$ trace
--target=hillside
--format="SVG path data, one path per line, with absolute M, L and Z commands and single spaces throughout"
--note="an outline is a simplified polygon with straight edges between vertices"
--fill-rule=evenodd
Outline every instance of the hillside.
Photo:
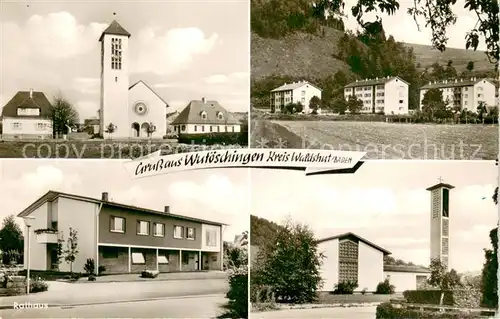
M 333 74 L 339 70 L 350 73 L 348 64 L 335 58 L 339 54 L 338 42 L 345 32 L 330 28 L 325 28 L 325 32 L 320 35 L 315 35 L 307 33 L 296 33 L 289 35 L 282 39 L 273 39 L 263 38 L 253 33 L 251 37 L 251 72 L 254 81 L 272 75 L 311 78 L 323 78 Z M 475 71 L 492 71 L 492 66 L 489 62 L 484 52 L 450 48 L 443 52 L 431 48 L 431 46 L 405 43 L 406 46 L 413 48 L 417 64 L 422 70 L 436 62 L 444 66 L 449 60 L 453 60 L 453 65 L 459 73 L 465 71 L 468 61 L 474 61 Z

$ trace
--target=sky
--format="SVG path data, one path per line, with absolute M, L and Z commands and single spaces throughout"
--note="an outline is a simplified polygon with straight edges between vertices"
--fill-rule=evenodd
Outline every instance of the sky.
M 430 256 L 430 193 L 425 189 L 438 183 L 438 178 L 457 187 L 450 192 L 450 266 L 460 272 L 473 272 L 480 271 L 484 262 L 484 248 L 491 248 L 489 231 L 497 225 L 499 211 L 493 202 L 492 197 L 498 174 L 498 168 L 493 161 L 395 161 L 366 161 L 355 174 L 305 176 L 303 172 L 281 170 L 251 170 L 251 193 L 250 197 L 252 214 L 281 224 L 287 218 L 309 225 L 319 239 L 348 232 L 352 232 L 390 251 L 395 258 L 425 266 L 429 266 Z
M 385 14 L 379 14 L 383 22 L 384 29 L 387 35 L 392 35 L 396 41 L 427 45 L 431 45 L 431 33 L 430 28 L 425 28 L 425 22 L 422 17 L 418 22 L 421 30 L 419 30 L 412 16 L 407 14 L 407 10 L 414 5 L 414 0 L 399 0 L 400 7 L 396 14 L 389 16 Z M 477 20 L 475 13 L 464 8 L 465 0 L 458 0 L 456 4 L 452 6 L 454 12 L 457 16 L 457 20 L 456 24 L 447 30 L 448 43 L 446 47 L 454 48 L 465 49 L 465 37 L 467 32 L 474 28 Z M 346 5 L 345 12 L 349 14 L 345 22 L 347 29 L 356 30 L 358 26 L 356 19 L 352 17 L 351 10 L 352 5 Z M 477 50 L 485 50 L 486 46 L 483 38 Z M 366 21 L 372 21 L 376 14 L 370 13 L 370 15 L 366 15 Z M 354 4 L 358 1 L 347 1 L 345 2 Z
M 12 214 L 16 215 L 50 190 L 57 191 L 100 199 L 102 192 L 108 192 L 111 201 L 162 211 L 169 205 L 171 213 L 197 218 L 216 221 L 229 224 L 224 230 L 223 239 L 232 242 L 235 236 L 249 230 L 248 169 L 217 169 L 181 172 L 138 179 L 130 179 L 121 160 L 27 160 L 0 160 L 0 200 L 2 207 L 0 219 Z M 24 228 L 22 219 L 17 219 L 22 229 Z
M 189 101 L 205 97 L 209 100 L 218 100 L 227 110 L 246 112 L 248 108 L 249 94 L 249 0 L 173 1 L 85 1 L 81 0 L 55 1 L 37 0 L 33 1 L 3 0 L 0 4 L 0 41 L 0 67 L 1 71 L 0 88 L 0 103 L 2 107 L 19 91 L 32 89 L 45 92 L 50 101 L 59 92 L 74 105 L 79 113 L 81 122 L 87 118 L 96 118 L 99 105 L 100 81 L 100 46 L 98 40 L 103 30 L 115 19 L 131 34 L 129 45 L 131 56 L 130 85 L 142 79 L 159 94 L 170 106 L 172 112 L 186 106 Z

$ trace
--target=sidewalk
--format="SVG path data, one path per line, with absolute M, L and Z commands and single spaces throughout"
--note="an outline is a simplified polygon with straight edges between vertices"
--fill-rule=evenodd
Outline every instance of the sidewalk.
M 97 276 L 95 282 L 89 282 L 86 277 L 81 278 L 75 283 L 79 283 L 114 282 L 129 282 L 152 281 L 158 281 L 181 280 L 194 280 L 217 279 L 227 279 L 228 277 L 226 272 L 220 271 L 208 271 L 206 272 L 190 272 L 168 273 L 160 273 L 157 278 L 153 279 L 147 278 L 141 278 L 139 274 L 129 274 L 111 275 Z
M 163 281 L 154 279 L 148 282 L 140 281 L 142 282 L 93 282 L 85 285 L 54 281 L 48 282 L 49 288 L 47 292 L 36 293 L 28 295 L 3 297 L 1 301 L 0 309 L 8 309 L 13 308 L 15 304 L 43 304 L 50 307 L 59 306 L 110 303 L 144 300 L 150 300 L 171 297 L 222 294 L 226 293 L 228 289 L 228 284 L 226 279 L 207 279 L 175 280 Z

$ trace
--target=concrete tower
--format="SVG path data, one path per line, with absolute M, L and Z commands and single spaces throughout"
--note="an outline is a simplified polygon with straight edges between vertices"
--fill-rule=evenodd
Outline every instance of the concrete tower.
M 129 62 L 128 41 L 131 34 L 124 29 L 117 21 L 113 21 L 102 34 L 99 39 L 101 43 L 101 79 L 100 114 L 100 133 L 105 139 L 110 137 L 105 131 L 111 122 L 116 128 L 111 137 L 129 138 L 130 132 L 128 114 L 129 66 Z
M 450 190 L 454 188 L 454 186 L 442 182 L 442 178 L 439 178 L 439 183 L 426 189 L 431 192 L 430 234 L 430 256 L 432 260 L 438 258 L 443 264 L 449 271 L 449 264 L 450 222 L 449 199 Z

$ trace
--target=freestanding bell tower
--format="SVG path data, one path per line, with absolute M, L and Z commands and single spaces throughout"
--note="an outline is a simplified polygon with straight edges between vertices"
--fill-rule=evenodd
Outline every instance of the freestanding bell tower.
M 115 19 L 103 32 L 99 39 L 101 46 L 101 90 L 99 115 L 100 121 L 100 134 L 105 138 L 109 138 L 111 134 L 105 133 L 111 123 L 115 128 L 112 137 L 117 137 L 128 138 L 130 131 L 128 115 L 129 69 L 129 64 L 128 41 L 131 34 L 124 29 Z
M 454 186 L 442 182 L 442 178 L 439 178 L 439 183 L 426 189 L 431 192 L 430 234 L 430 256 L 431 260 L 438 259 L 442 262 L 446 269 L 449 270 L 450 230 L 450 217 L 449 202 L 450 190 L 454 188 Z

